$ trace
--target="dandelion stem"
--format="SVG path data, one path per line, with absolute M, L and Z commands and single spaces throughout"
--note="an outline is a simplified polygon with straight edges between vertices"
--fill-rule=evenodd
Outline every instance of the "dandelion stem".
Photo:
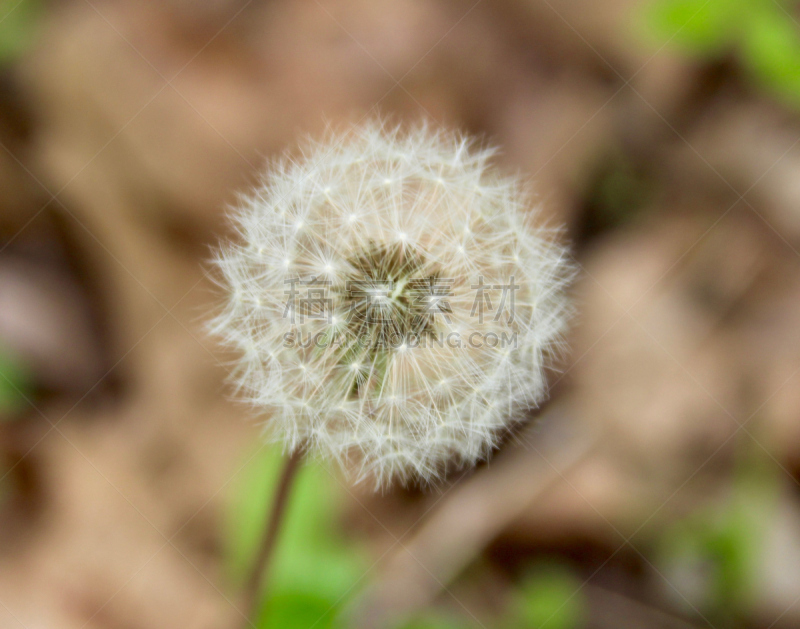
M 285 515 L 290 491 L 303 457 L 303 448 L 298 448 L 286 460 L 276 488 L 266 529 L 250 574 L 244 590 L 244 607 L 247 617 L 245 627 L 250 628 L 255 626 L 262 599 L 264 598 L 268 568 L 273 555 L 281 525 Z

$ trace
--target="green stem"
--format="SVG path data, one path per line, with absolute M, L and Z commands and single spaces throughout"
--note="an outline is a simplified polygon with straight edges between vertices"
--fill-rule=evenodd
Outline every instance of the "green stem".
M 303 458 L 303 448 L 297 448 L 286 461 L 277 486 L 266 530 L 254 562 L 252 571 L 244 588 L 244 608 L 247 614 L 245 628 L 255 627 L 261 602 L 264 597 L 268 569 L 276 544 L 281 524 L 284 518 L 291 488 Z

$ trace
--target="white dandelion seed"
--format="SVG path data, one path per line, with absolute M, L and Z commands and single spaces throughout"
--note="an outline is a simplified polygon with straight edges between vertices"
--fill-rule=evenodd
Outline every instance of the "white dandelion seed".
M 224 310 L 213 322 L 213 331 L 241 354 L 235 373 L 236 383 L 266 419 L 267 433 L 293 451 L 299 447 L 341 462 L 359 478 L 373 478 L 379 487 L 396 480 L 432 481 L 452 467 L 470 465 L 489 455 L 503 433 L 546 397 L 546 365 L 559 348 L 569 312 L 565 290 L 572 273 L 564 249 L 553 241 L 553 233 L 535 225 L 536 209 L 517 180 L 500 176 L 489 164 L 493 151 L 475 149 L 463 138 L 422 127 L 407 133 L 371 124 L 308 146 L 302 160 L 277 163 L 235 217 L 242 243 L 226 245 L 216 259 L 229 297 Z

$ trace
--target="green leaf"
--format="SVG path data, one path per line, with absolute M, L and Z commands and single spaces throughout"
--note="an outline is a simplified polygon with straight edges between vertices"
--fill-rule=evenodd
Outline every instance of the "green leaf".
M 0 419 L 7 419 L 12 417 L 18 409 L 24 408 L 30 395 L 30 385 L 28 375 L 20 362 L 10 353 L 0 348 Z
M 779 488 L 775 471 L 770 465 L 771 461 L 758 452 L 754 454 L 745 452 L 734 477 L 731 494 L 725 499 L 695 512 L 668 528 L 661 539 L 661 561 L 663 565 L 683 566 L 696 576 L 697 580 L 692 589 L 698 606 L 724 625 L 730 618 L 750 613 L 753 602 L 767 525 L 774 512 Z
M 648 7 L 645 13 L 645 27 L 657 44 L 662 44 L 667 41 L 696 54 L 709 55 L 720 53 L 736 40 L 743 16 L 746 12 L 745 6 L 754 0 L 659 0 Z
M 511 627 L 527 628 L 532 627 L 544 629 L 574 629 L 584 625 L 586 603 L 581 590 L 581 582 L 567 566 L 559 563 L 539 565 L 526 577 L 513 601 Z
M 0 65 L 13 61 L 26 50 L 33 40 L 40 12 L 40 3 L 36 0 L 0 0 Z
M 744 64 L 765 86 L 775 91 L 777 95 L 788 100 L 795 105 L 800 104 L 800 27 L 775 3 L 752 12 L 750 16 L 748 28 L 744 31 L 742 50 Z
M 266 629 L 278 628 L 283 629 L 331 629 L 334 625 L 334 618 L 331 601 L 327 598 L 306 593 L 286 592 L 272 596 L 269 601 L 263 608 L 257 626 Z

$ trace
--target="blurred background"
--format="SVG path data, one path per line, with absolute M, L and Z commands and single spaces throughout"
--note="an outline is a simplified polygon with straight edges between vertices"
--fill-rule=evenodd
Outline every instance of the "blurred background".
M 261 445 L 258 426 L 246 409 L 228 400 L 227 361 L 203 327 L 219 298 L 209 274 L 212 246 L 228 235 L 224 209 L 255 181 L 265 160 L 293 147 L 299 137 L 379 115 L 398 121 L 432 120 L 501 147 L 499 165 L 532 181 L 548 222 L 563 225 L 580 267 L 570 354 L 552 375 L 552 400 L 487 464 L 430 489 L 406 488 L 375 495 L 366 487 L 352 487 L 326 465 L 311 463 L 302 472 L 270 578 L 271 593 L 255 625 L 291 629 L 340 627 L 471 628 L 790 628 L 800 626 L 800 6 L 788 0 L 206 0 L 1 0 L 0 5 L 0 628 L 233 628 L 243 624 L 241 586 L 252 560 L 281 454 Z

